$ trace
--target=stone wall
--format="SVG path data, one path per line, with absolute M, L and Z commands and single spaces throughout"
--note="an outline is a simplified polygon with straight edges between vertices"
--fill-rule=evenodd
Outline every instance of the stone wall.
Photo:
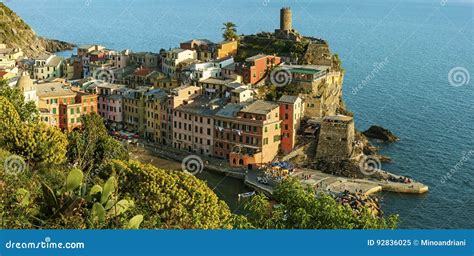
M 337 161 L 351 158 L 353 149 L 354 137 L 355 130 L 354 127 L 354 123 L 352 117 L 344 116 L 338 115 L 340 116 L 331 116 L 325 117 L 321 124 L 319 139 L 316 152 L 316 160 Z

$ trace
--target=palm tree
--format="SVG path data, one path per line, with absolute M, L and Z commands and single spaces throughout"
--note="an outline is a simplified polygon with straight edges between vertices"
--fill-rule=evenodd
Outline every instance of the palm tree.
M 225 26 L 221 29 L 225 32 L 223 32 L 223 37 L 225 40 L 229 40 L 236 39 L 238 38 L 237 31 L 236 27 L 238 27 L 232 22 L 226 22 L 222 25 Z

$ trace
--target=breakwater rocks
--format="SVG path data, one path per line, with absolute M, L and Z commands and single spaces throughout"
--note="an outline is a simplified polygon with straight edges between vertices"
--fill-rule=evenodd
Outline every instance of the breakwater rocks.
M 372 126 L 367 130 L 363 132 L 362 132 L 365 136 L 372 139 L 376 139 L 386 143 L 391 143 L 395 142 L 399 140 L 400 139 L 396 136 L 390 131 L 389 130 L 379 126 Z
M 383 212 L 380 205 L 378 198 L 373 196 L 357 193 L 354 194 L 347 191 L 343 191 L 345 192 L 333 195 L 336 201 L 337 201 L 343 205 L 347 205 L 355 212 L 360 214 L 364 209 L 368 209 L 372 214 L 374 216 L 379 216 L 379 217 L 383 216 Z

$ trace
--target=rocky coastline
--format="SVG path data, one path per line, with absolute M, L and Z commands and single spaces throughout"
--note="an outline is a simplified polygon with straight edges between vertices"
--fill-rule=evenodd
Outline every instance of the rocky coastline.
M 58 40 L 44 38 L 37 35 L 30 26 L 26 23 L 10 9 L 2 3 L 0 3 L 0 14 L 2 14 L 2 19 L 0 19 L 0 42 L 10 48 L 20 48 L 27 57 L 34 57 L 46 53 L 50 53 L 72 49 L 76 46 L 70 43 Z

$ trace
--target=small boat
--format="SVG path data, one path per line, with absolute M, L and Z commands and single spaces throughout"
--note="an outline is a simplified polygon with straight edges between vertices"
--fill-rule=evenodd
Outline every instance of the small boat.
M 241 198 L 245 198 L 250 197 L 254 195 L 255 195 L 255 191 L 251 191 L 253 192 L 249 192 L 238 194 L 239 201 Z

